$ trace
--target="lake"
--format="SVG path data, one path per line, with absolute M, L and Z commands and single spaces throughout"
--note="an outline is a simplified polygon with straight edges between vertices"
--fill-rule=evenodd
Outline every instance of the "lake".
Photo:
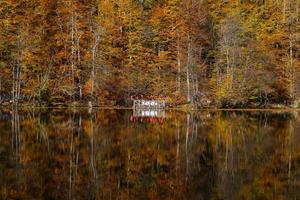
M 201 111 L 188 114 L 183 112 L 175 111 L 166 111 L 162 114 L 150 113 L 149 117 L 144 113 L 139 115 L 130 110 L 87 110 L 49 109 L 51 110 L 1 110 L 0 115 L 0 199 L 47 199 L 51 200 L 86 199 L 212 199 L 300 199 L 300 112 L 270 111 Z

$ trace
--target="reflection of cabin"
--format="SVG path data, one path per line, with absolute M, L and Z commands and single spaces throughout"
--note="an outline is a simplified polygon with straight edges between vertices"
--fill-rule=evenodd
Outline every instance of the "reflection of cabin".
M 133 100 L 133 109 L 164 109 L 165 107 L 165 101 L 159 100 Z
M 134 117 L 153 117 L 164 118 L 165 116 L 165 111 L 161 109 L 159 111 L 158 109 L 154 110 L 150 110 L 138 109 L 134 109 L 133 114 Z
M 165 119 L 165 110 L 163 109 L 134 109 L 133 111 L 133 115 L 130 116 L 130 121 L 133 122 L 139 122 L 156 123 L 163 123 Z

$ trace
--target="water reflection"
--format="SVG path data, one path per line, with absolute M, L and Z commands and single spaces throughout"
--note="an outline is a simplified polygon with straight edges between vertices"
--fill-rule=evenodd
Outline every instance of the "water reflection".
M 157 117 L 164 118 L 165 116 L 165 110 L 157 109 L 152 109 L 154 110 L 148 109 L 150 110 L 140 109 L 134 109 L 133 111 L 133 115 L 131 116 L 138 117 Z
M 6 111 L 2 110 L 0 114 L 0 181 L 0 199 L 189 199 L 300 199 L 300 170 L 300 139 L 299 134 L 300 118 L 297 112 L 290 113 L 254 112 L 210 112 L 206 111 L 188 114 L 181 112 L 167 112 L 164 116 L 164 123 L 150 123 L 146 120 L 138 123 L 131 123 L 132 111 L 120 110 L 58 110 Z
M 131 112 L 133 113 L 130 117 L 130 122 L 137 123 L 135 122 L 140 122 L 157 123 L 163 123 L 165 120 L 166 115 L 165 114 L 165 110 L 159 109 L 152 109 L 154 110 L 148 109 L 135 109 Z

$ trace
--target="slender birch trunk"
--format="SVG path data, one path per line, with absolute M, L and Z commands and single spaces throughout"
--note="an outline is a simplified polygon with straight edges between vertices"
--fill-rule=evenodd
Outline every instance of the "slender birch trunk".
M 291 95 L 294 99 L 295 95 L 295 70 L 293 64 L 293 44 L 292 37 L 290 34 L 289 49 L 289 63 L 290 67 L 291 79 L 291 87 L 290 92 L 291 90 Z
M 177 91 L 180 92 L 181 84 L 181 65 L 180 50 L 180 42 L 179 33 L 177 33 Z
M 230 87 L 229 80 L 230 74 L 229 69 L 230 71 L 230 66 L 229 53 L 229 49 L 227 46 L 226 51 L 226 77 L 227 81 L 226 79 L 227 85 L 227 89 L 231 88 Z
M 21 80 L 22 72 L 21 63 L 19 63 L 18 66 L 18 82 L 17 87 L 18 85 L 17 94 L 17 105 L 19 102 L 21 91 Z
M 286 0 L 283 0 L 283 22 L 286 22 Z
M 97 53 L 97 49 L 99 42 L 100 38 L 99 40 L 99 37 L 97 32 L 95 35 L 95 40 L 92 50 L 92 69 L 91 76 L 92 82 L 91 91 L 91 95 L 92 99 L 94 95 L 95 82 L 96 68 L 96 61 Z
M 296 3 L 296 21 L 299 22 L 299 0 L 297 0 Z
M 75 63 L 76 54 L 75 45 L 75 17 L 74 10 L 73 1 L 71 0 L 70 5 L 72 10 L 71 13 L 71 56 L 70 60 L 71 64 L 71 68 L 72 84 L 72 98 L 74 102 L 75 100 L 75 66 L 76 68 Z
M 191 47 L 192 43 L 191 45 L 191 39 L 189 35 L 188 37 L 188 59 L 186 72 L 187 90 L 187 101 L 189 102 L 191 101 L 190 92 L 190 77 L 189 70 L 191 63 Z
M 12 94 L 12 103 L 15 104 L 15 88 L 16 82 L 15 69 L 15 65 L 13 65 L 12 73 L 13 75 L 13 79 Z

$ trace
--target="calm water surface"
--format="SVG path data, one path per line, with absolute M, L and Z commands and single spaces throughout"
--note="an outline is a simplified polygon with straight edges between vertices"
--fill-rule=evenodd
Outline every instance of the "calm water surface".
M 157 117 L 136 117 L 131 110 L 53 110 L 43 111 L 35 110 L 17 111 L 1 110 L 0 118 L 0 199 L 55 199 L 59 200 L 78 199 L 194 199 L 300 199 L 300 112 L 255 112 L 203 111 L 191 114 L 180 112 L 167 112 Z

